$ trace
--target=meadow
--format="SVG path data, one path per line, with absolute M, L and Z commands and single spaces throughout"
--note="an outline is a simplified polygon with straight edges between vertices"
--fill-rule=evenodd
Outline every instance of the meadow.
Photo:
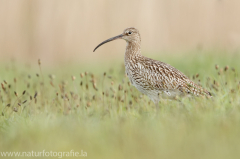
M 87 152 L 87 158 L 121 159 L 126 158 L 134 158 L 143 159 L 147 158 L 180 159 L 211 159 L 240 158 L 240 80 L 239 75 L 240 67 L 238 54 L 219 53 L 215 51 L 195 51 L 187 56 L 170 54 L 152 57 L 170 64 L 180 70 L 197 83 L 207 89 L 213 94 L 213 98 L 209 99 L 204 97 L 182 98 L 181 102 L 168 100 L 163 100 L 159 103 L 161 112 L 157 115 L 154 103 L 146 96 L 138 92 L 136 88 L 131 85 L 124 71 L 123 59 L 106 63 L 84 64 L 85 63 L 66 65 L 59 67 L 49 68 L 44 65 L 44 61 L 36 60 L 35 64 L 27 65 L 21 63 L 16 60 L 1 64 L 0 73 L 1 90 L 0 95 L 0 152 L 40 152 L 44 151 L 65 152 Z M 55 158 L 65 158 L 65 156 L 56 156 Z

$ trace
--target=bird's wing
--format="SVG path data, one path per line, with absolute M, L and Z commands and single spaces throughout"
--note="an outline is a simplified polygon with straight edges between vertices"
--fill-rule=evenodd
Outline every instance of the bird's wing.
M 152 89 L 169 90 L 178 90 L 181 92 L 188 94 L 190 93 L 196 95 L 204 95 L 211 96 L 210 92 L 204 89 L 200 86 L 196 84 L 192 81 L 185 75 L 181 72 L 172 66 L 163 62 L 162 62 L 148 58 L 144 58 L 143 61 L 139 61 L 139 65 L 142 65 L 139 73 L 142 74 L 145 79 L 145 80 L 149 81 L 152 87 L 155 87 Z

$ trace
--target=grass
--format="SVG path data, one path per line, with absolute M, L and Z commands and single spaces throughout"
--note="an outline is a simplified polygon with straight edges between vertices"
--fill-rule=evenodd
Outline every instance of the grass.
M 137 91 L 134 87 L 130 85 L 128 79 L 124 74 L 124 68 L 122 64 L 115 64 L 113 68 L 111 63 L 104 66 L 100 65 L 91 66 L 87 65 L 71 66 L 52 69 L 46 67 L 39 61 L 33 66 L 25 66 L 16 62 L 11 62 L 1 67 L 1 79 L 2 86 L 0 94 L 0 108 L 2 115 L 0 119 L 0 152 L 33 152 L 51 151 L 58 152 L 68 152 L 72 151 L 81 153 L 81 150 L 87 153 L 87 158 L 120 158 L 176 158 L 180 159 L 207 158 L 211 159 L 216 158 L 238 158 L 240 154 L 240 97 L 240 82 L 239 73 L 240 67 L 238 55 L 221 54 L 217 56 L 210 53 L 197 53 L 175 59 L 170 56 L 163 56 L 163 61 L 169 63 L 184 72 L 196 82 L 202 85 L 215 95 L 212 99 L 200 98 L 183 98 L 181 102 L 163 100 L 160 104 L 160 113 L 157 117 L 154 104 L 148 98 Z

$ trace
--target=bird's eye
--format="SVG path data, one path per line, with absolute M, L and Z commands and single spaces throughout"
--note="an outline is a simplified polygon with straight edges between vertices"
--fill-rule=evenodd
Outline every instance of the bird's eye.
M 133 33 L 131 32 L 130 30 L 128 33 L 129 35 Z

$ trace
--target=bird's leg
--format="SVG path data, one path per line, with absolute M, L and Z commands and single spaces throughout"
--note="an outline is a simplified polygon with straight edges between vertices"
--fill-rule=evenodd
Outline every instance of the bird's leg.
M 158 99 L 154 101 L 156 108 L 157 115 L 158 113 L 160 110 L 159 111 L 160 107 L 159 109 L 159 103 L 160 93 L 158 93 Z

